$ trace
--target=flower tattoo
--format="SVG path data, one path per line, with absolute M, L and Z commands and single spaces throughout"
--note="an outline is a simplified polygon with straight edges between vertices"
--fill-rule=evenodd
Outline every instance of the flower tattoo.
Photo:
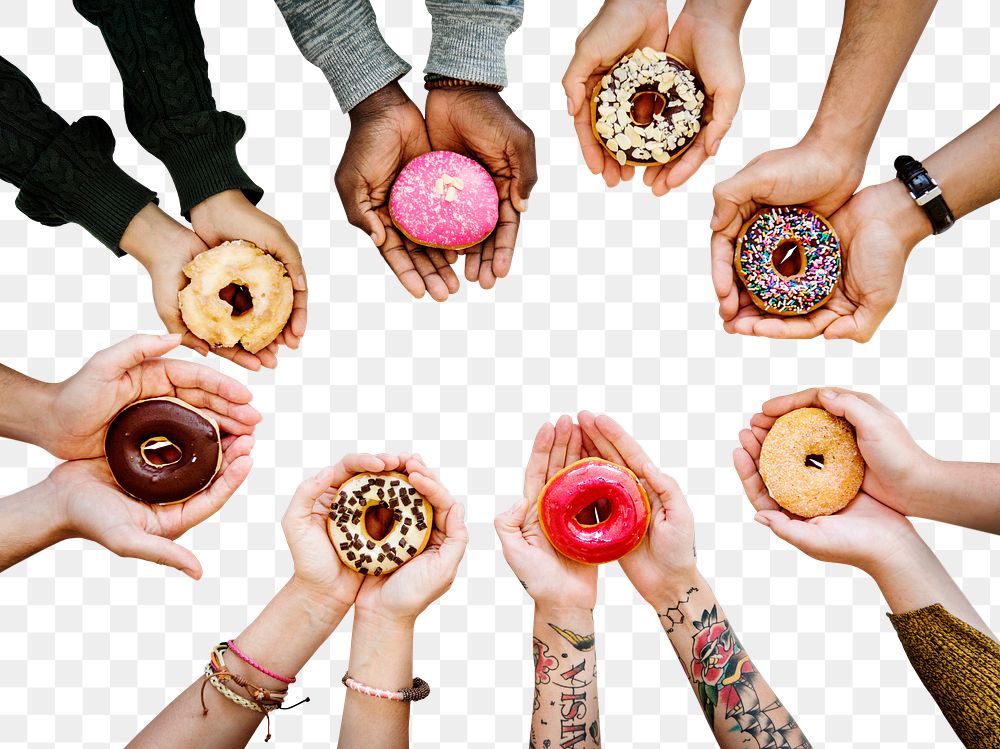
M 551 682 L 550 673 L 558 667 L 558 661 L 556 657 L 550 654 L 549 647 L 542 641 L 536 637 L 533 640 L 533 655 L 535 670 L 535 684 L 547 684 Z
M 725 717 L 730 718 L 743 711 L 742 701 L 738 687 L 744 680 L 745 675 L 754 673 L 754 667 L 738 639 L 730 627 L 728 620 L 718 621 L 717 608 L 713 607 L 712 611 L 705 611 L 700 619 L 693 623 L 696 630 L 693 640 L 693 656 L 690 667 L 691 679 L 695 683 L 700 703 L 709 723 L 713 723 L 716 708 L 721 705 Z

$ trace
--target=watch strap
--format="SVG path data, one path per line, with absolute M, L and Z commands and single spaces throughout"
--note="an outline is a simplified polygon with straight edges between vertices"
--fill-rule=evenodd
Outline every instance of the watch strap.
M 897 178 L 906 186 L 911 197 L 928 217 L 934 234 L 941 234 L 955 223 L 954 217 L 944 198 L 940 186 L 928 173 L 920 162 L 907 155 L 901 155 L 894 162 Z

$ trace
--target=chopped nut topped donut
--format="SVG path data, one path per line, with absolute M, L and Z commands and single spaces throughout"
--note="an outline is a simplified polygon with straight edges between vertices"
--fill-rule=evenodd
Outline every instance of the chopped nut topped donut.
M 689 147 L 700 130 L 705 98 L 705 94 L 695 74 L 679 60 L 663 52 L 647 47 L 623 57 L 604 77 L 595 89 L 592 101 L 592 118 L 595 137 L 622 165 L 644 166 L 667 163 Z M 647 107 L 637 107 L 637 103 L 644 98 Z

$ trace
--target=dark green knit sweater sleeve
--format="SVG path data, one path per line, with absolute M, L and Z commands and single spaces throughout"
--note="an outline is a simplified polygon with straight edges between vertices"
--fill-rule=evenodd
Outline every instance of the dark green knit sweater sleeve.
M 965 746 L 971 749 L 996 749 L 1000 744 L 1000 643 L 951 614 L 938 603 L 927 607 L 898 615 L 888 614 L 912 666 Z
M 124 254 L 119 247 L 120 239 L 132 218 L 148 203 L 155 200 L 155 194 L 122 171 L 113 160 L 115 141 L 108 124 L 96 117 L 84 117 L 71 125 L 43 102 L 37 89 L 21 71 L 7 60 L 0 58 L 0 178 L 20 188 L 15 205 L 30 218 L 51 227 L 72 223 L 80 225 L 119 256 Z
M 241 167 L 234 148 L 246 131 L 242 117 L 217 110 L 209 79 L 203 39 L 192 0 L 73 0 L 77 10 L 100 29 L 123 80 L 126 121 L 130 131 L 145 149 L 162 161 L 170 172 L 179 196 L 182 213 L 187 217 L 191 208 L 205 199 L 227 189 L 240 189 L 255 204 L 264 194 Z

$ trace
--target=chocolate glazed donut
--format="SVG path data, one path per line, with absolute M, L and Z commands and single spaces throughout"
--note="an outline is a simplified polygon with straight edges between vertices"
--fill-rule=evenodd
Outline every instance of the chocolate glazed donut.
M 170 504 L 184 501 L 209 486 L 222 464 L 222 450 L 219 429 L 215 421 L 181 400 L 167 397 L 137 401 L 126 407 L 112 420 L 105 437 L 105 452 L 111 473 L 121 489 L 138 500 L 151 504 Z

